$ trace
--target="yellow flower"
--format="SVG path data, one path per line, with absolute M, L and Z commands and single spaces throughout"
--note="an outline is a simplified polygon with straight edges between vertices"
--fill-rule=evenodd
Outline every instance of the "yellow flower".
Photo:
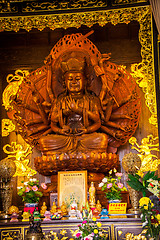
M 147 205 L 143 205 L 143 208 L 146 210 L 148 210 L 148 206 Z
M 160 214 L 157 214 L 156 217 L 159 222 L 160 220 Z
M 95 221 L 97 220 L 94 216 L 92 220 Z
M 142 179 L 144 174 L 141 170 L 140 170 L 136 173 L 136 174 L 140 176 Z
M 94 229 L 94 233 L 97 234 L 98 232 L 98 230 L 96 229 Z
M 150 202 L 151 204 L 151 200 L 147 197 L 142 197 L 139 201 L 140 208 L 141 207 L 145 205 L 147 205 L 147 207 Z
M 112 174 L 112 170 L 110 170 L 109 172 L 110 176 Z
M 101 227 L 102 225 L 99 221 L 97 224 L 98 227 Z
M 157 223 L 156 223 L 153 225 L 157 228 L 159 224 Z
M 152 217 L 151 215 L 151 219 L 154 219 L 153 215 Z

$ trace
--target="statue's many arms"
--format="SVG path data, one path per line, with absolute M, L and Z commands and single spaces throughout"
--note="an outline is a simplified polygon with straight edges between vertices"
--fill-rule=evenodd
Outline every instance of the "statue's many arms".
M 93 171 L 105 172 L 109 169 L 118 165 L 118 156 L 115 154 L 119 146 L 125 144 L 135 131 L 139 120 L 141 105 L 138 88 L 131 76 L 124 68 L 110 62 L 108 54 L 101 54 L 93 43 L 87 37 L 79 33 L 63 36 L 53 48 L 45 61 L 45 65 L 29 74 L 20 85 L 17 93 L 12 102 L 14 114 L 12 114 L 20 133 L 27 142 L 42 151 L 42 157 L 35 158 L 35 166 L 40 173 L 46 175 L 50 175 L 60 170 L 70 170 L 85 169 Z

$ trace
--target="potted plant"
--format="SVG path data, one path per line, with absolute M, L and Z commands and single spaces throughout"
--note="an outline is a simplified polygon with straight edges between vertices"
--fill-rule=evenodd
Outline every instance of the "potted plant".
M 30 181 L 23 182 L 25 181 L 22 181 L 22 186 L 18 187 L 18 195 L 22 197 L 22 201 L 24 202 L 25 206 L 24 211 L 26 211 L 30 210 L 31 214 L 33 212 L 35 208 L 38 204 L 40 197 L 44 196 L 42 195 L 44 194 L 40 191 L 39 190 L 39 182 L 36 178 L 32 178 L 28 180 Z
M 118 170 L 114 169 L 112 172 L 112 170 L 109 171 L 109 176 L 106 176 L 104 177 L 99 185 L 100 189 L 101 188 L 103 192 L 104 190 L 105 195 L 109 202 L 119 202 L 121 200 L 122 196 L 121 197 L 122 191 L 127 191 L 126 187 L 120 182 L 121 178 L 123 174 L 116 171 Z
M 138 191 L 142 193 L 142 196 L 139 201 L 139 205 L 141 212 L 142 225 L 144 230 L 145 230 L 145 236 L 150 239 L 154 240 L 158 240 L 160 236 L 160 179 L 155 173 L 155 171 L 149 171 L 144 173 L 140 171 L 139 171 L 135 174 L 129 174 L 128 176 L 129 180 L 127 182 L 129 186 Z

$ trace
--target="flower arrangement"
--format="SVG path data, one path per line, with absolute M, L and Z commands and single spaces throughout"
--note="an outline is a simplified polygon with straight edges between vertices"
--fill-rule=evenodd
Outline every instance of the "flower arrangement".
M 129 177 L 128 184 L 134 189 L 142 193 L 143 197 L 139 199 L 139 205 L 141 212 L 141 216 L 143 228 L 146 230 L 145 236 L 150 238 L 159 240 L 160 228 L 160 182 L 159 184 L 160 178 L 154 174 L 156 173 L 154 172 L 149 171 L 146 173 L 139 172 L 135 174 L 129 174 L 128 177 Z M 145 196 L 150 195 L 149 198 Z
M 108 231 L 103 230 L 101 227 L 102 224 L 100 222 L 96 222 L 97 219 L 95 218 L 93 218 L 92 221 L 87 220 L 89 219 L 83 221 L 82 224 L 78 225 L 79 228 L 75 235 L 75 239 L 78 240 L 84 239 L 85 240 L 92 240 L 99 239 L 103 240 L 107 239 L 108 235 L 109 234 L 104 234 Z
M 126 187 L 120 182 L 121 178 L 123 174 L 116 171 L 118 170 L 114 169 L 113 171 L 111 169 L 109 172 L 109 176 L 104 177 L 99 185 L 99 187 L 103 190 L 101 191 L 105 191 L 106 197 L 109 200 L 121 200 L 121 195 L 122 191 L 127 191 Z M 113 177 L 113 173 L 114 173 L 115 177 Z
M 144 198 L 146 196 L 147 192 L 149 192 L 153 194 L 158 197 L 160 196 L 160 182 L 159 184 L 160 179 L 156 174 L 155 176 L 155 172 L 153 172 L 149 171 L 145 173 L 145 174 L 139 171 L 140 172 L 138 172 L 134 174 L 128 174 L 128 176 L 129 180 L 127 182 L 129 186 L 138 191 L 142 192 Z
M 26 203 L 35 203 L 39 202 L 40 197 L 44 196 L 42 195 L 44 194 L 40 191 L 39 190 L 39 181 L 37 179 L 33 178 L 28 181 L 24 182 L 23 180 L 22 182 L 23 186 L 19 187 L 18 188 L 18 195 L 22 197 L 22 200 Z
M 150 198 L 146 197 L 142 197 L 139 202 L 139 206 L 141 210 L 141 214 L 142 222 L 143 229 L 146 229 L 146 233 L 144 234 L 148 237 L 152 237 L 150 238 L 157 240 L 159 239 L 160 227 L 160 210 L 157 209 L 154 204 L 151 200 Z

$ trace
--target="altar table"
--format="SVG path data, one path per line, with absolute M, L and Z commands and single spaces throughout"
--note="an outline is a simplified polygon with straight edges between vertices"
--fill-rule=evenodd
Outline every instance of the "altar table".
M 142 223 L 140 218 L 113 218 L 111 219 L 102 219 L 96 220 L 101 222 L 102 224 L 102 228 L 106 230 L 108 236 L 108 240 L 115 240 L 134 239 L 134 237 L 141 239 L 141 236 L 145 234 L 141 235 L 142 231 Z M 29 222 L 22 222 L 20 219 L 19 222 L 11 222 L 8 220 L 0 220 L 0 239 L 3 240 L 18 240 L 18 235 L 22 235 L 23 239 L 27 233 L 27 229 L 29 228 Z M 43 220 L 41 225 L 43 232 L 47 233 L 51 231 L 56 232 L 59 234 L 61 230 L 66 230 L 66 232 L 65 236 L 68 237 L 67 239 L 73 238 L 72 234 L 72 230 L 74 231 L 79 228 L 78 227 L 78 226 L 81 222 L 81 220 L 53 220 L 45 222 Z

